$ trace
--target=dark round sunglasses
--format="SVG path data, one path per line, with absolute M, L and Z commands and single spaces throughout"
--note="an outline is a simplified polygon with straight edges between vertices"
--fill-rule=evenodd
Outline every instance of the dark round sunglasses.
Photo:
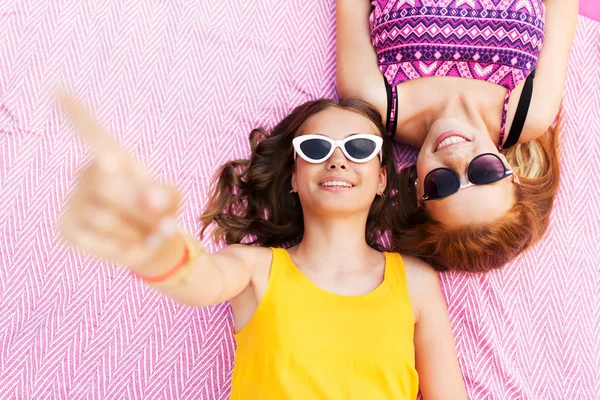
M 467 174 L 469 182 L 466 184 L 461 184 L 459 175 L 453 170 L 448 168 L 438 168 L 431 171 L 427 174 L 424 180 L 424 194 L 422 198 L 423 201 L 441 199 L 449 196 L 455 193 L 459 190 L 475 185 L 485 185 L 494 183 L 501 180 L 510 175 L 513 175 L 513 181 L 518 184 L 518 177 L 511 170 L 507 168 L 503 160 L 504 156 L 491 153 L 485 153 L 477 156 L 470 162 L 467 170 Z

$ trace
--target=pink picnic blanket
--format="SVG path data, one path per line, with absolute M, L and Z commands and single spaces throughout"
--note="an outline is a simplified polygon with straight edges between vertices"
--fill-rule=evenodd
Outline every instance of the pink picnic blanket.
M 156 294 L 125 271 L 68 250 L 55 236 L 55 223 L 75 178 L 76 170 L 89 159 L 87 151 L 51 100 L 54 88 L 60 84 L 74 91 L 124 144 L 147 163 L 160 178 L 179 184 L 185 200 L 179 216 L 184 229 L 197 234 L 197 218 L 204 206 L 211 176 L 225 160 L 248 155 L 247 135 L 253 126 L 271 127 L 295 106 L 309 99 L 334 96 L 335 56 L 334 0 L 205 1 L 109 0 L 2 0 L 0 8 L 0 399 L 227 399 L 234 356 L 230 311 L 226 304 L 202 309 L 188 308 Z M 600 397 L 600 23 L 580 17 L 570 65 L 561 123 L 563 177 L 549 233 L 540 245 L 503 270 L 476 276 L 448 273 L 441 279 L 451 315 L 461 367 L 471 399 L 592 400 Z

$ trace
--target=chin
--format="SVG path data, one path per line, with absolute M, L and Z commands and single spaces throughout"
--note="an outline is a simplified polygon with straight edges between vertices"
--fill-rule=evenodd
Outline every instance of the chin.
M 355 200 L 343 199 L 341 197 L 338 199 L 332 199 L 316 201 L 311 208 L 315 214 L 330 216 L 335 215 L 351 215 L 355 214 L 368 213 L 370 206 L 370 204 L 365 207 L 360 204 Z

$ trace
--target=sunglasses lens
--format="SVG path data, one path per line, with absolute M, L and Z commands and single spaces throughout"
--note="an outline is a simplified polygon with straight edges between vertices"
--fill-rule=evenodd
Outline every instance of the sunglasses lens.
M 469 166 L 469 177 L 472 182 L 480 185 L 493 183 L 498 181 L 504 177 L 505 173 L 505 169 L 504 165 L 500 159 L 492 154 L 480 156 L 472 160 Z
M 345 143 L 345 149 L 350 156 L 358 160 L 366 159 L 372 155 L 376 149 L 376 144 L 373 140 L 365 138 L 356 138 L 349 141 Z
M 325 140 L 313 138 L 306 140 L 300 144 L 300 148 L 303 153 L 308 157 L 314 160 L 320 160 L 326 157 L 329 152 L 331 148 L 331 144 Z
M 437 169 L 428 173 L 424 180 L 424 189 L 428 199 L 434 199 L 448 196 L 456 192 L 460 186 L 460 183 L 455 175 L 449 169 Z

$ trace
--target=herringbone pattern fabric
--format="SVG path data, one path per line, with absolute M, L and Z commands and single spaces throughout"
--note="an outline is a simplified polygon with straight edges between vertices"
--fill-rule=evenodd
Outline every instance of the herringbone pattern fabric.
M 334 96 L 334 8 L 332 0 L 188 1 L 3 0 L 0 8 L 0 399 L 227 399 L 234 352 L 229 309 L 225 304 L 196 311 L 156 295 L 124 271 L 69 251 L 55 239 L 54 223 L 74 181 L 74 173 L 87 159 L 87 153 L 51 100 L 54 86 L 60 82 L 76 92 L 130 149 L 145 160 L 158 176 L 178 184 L 186 199 L 180 215 L 183 227 L 197 233 L 196 219 L 205 203 L 210 178 L 218 165 L 228 159 L 247 155 L 247 133 L 255 126 L 271 127 L 295 105 L 311 98 Z M 453 323 L 461 363 L 471 399 L 600 399 L 600 179 L 589 172 L 600 170 L 600 23 L 580 18 L 570 69 L 561 127 L 563 180 L 550 232 L 542 244 L 505 269 L 482 276 L 444 275 L 442 279 Z M 398 156 L 408 158 L 413 154 L 402 149 Z

